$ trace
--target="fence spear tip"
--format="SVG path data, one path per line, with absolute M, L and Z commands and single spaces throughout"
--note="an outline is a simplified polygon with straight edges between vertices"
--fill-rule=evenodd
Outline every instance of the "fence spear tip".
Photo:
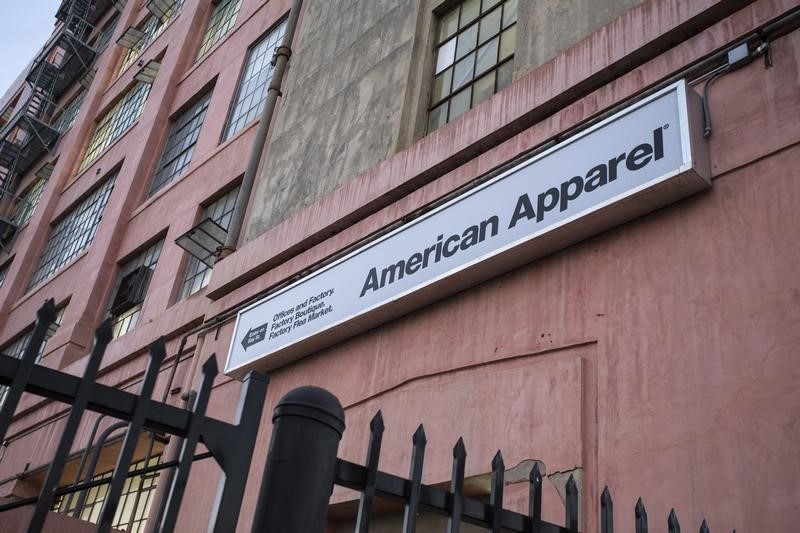
M 710 533 L 710 531 L 708 527 L 706 519 L 703 519 L 700 529 L 700 533 Z
M 674 531 L 679 531 L 679 524 L 677 516 L 674 508 L 672 508 L 669 514 L 668 519 L 668 526 L 671 532 Z
M 217 376 L 219 372 L 217 360 L 216 355 L 212 354 L 205 362 L 202 366 L 202 370 L 203 374 L 208 376 L 213 377 Z
M 639 518 L 643 516 L 646 516 L 646 510 L 641 497 L 639 497 L 636 504 L 635 509 L 635 514 L 637 518 Z
M 494 456 L 491 463 L 492 469 L 496 471 L 505 470 L 502 454 L 499 449 Z
M 463 437 L 459 437 L 453 449 L 453 458 L 462 458 L 466 457 L 466 451 L 463 439 Z
M 382 413 L 383 412 L 379 409 L 373 417 L 370 423 L 370 429 L 374 432 L 382 432 L 385 428 Z
M 606 485 L 603 490 L 601 494 L 601 506 L 605 507 L 612 503 L 612 499 L 611 496 L 610 491 L 607 485 Z
M 420 424 L 414 434 L 412 440 L 413 444 L 418 445 L 422 445 L 424 446 L 427 442 L 426 436 L 423 424 Z
M 541 484 L 542 480 L 542 473 L 538 461 L 534 461 L 534 464 L 530 472 L 529 477 L 529 481 L 532 483 Z

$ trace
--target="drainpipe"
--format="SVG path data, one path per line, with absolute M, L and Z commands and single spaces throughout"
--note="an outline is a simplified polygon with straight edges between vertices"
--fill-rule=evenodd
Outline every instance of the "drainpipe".
M 292 52 L 290 46 L 294 36 L 302 5 L 302 0 L 295 0 L 290 11 L 284 36 L 281 44 L 276 48 L 272 60 L 274 68 L 259 126 L 252 145 L 245 172 L 237 197 L 224 246 L 219 248 L 217 254 L 217 260 L 222 260 L 236 250 L 259 164 L 264 148 L 269 128 L 276 106 L 278 98 L 282 94 L 280 89 L 287 65 Z

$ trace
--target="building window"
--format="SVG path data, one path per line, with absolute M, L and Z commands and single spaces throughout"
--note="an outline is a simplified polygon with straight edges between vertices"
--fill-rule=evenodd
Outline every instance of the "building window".
M 5 347 L 0 352 L 8 356 L 21 359 L 25 350 L 32 338 L 34 326 L 31 326 Z M 37 355 L 35 362 L 40 363 L 46 350 L 47 343 L 52 336 L 56 333 L 63 320 L 64 311 L 66 308 L 66 304 L 57 310 L 55 321 L 48 330 L 45 335 L 44 341 Z M 4 404 L 8 391 L 8 387 L 0 385 L 0 405 Z
M 282 40 L 285 30 L 286 22 L 284 21 L 274 28 L 249 50 L 245 66 L 226 124 L 222 140 L 224 141 L 230 138 L 239 131 L 247 124 L 259 116 L 262 110 L 267 94 L 268 85 L 274 72 L 271 60 L 274 50 Z
M 86 91 L 82 90 L 65 106 L 62 112 L 53 123 L 53 127 L 62 134 L 73 125 L 79 112 L 86 93 Z
M 152 85 L 142 82 L 136 82 L 115 105 L 99 118 L 86 152 L 80 166 L 80 170 L 84 169 L 102 152 L 107 148 L 129 127 L 139 118 Z
M 201 58 L 234 27 L 241 5 L 242 0 L 221 0 L 214 8 L 211 14 L 198 54 L 197 59 Z
M 41 197 L 48 180 L 46 179 L 39 179 L 25 190 L 14 207 L 11 216 L 11 222 L 18 228 L 24 225 L 30 220 Z
M 10 262 L 4 265 L 0 266 L 0 287 L 1 289 L 7 276 L 8 271 L 10 264 Z
M 38 262 L 28 286 L 28 290 L 51 276 L 59 269 L 91 244 L 114 185 L 114 176 L 106 180 L 59 221 L 55 225 L 50 235 Z
M 124 72 L 141 54 L 163 31 L 166 27 L 179 13 L 184 0 L 178 0 L 163 16 L 159 17 L 152 15 L 146 19 L 136 28 L 141 35 L 134 45 L 129 48 L 123 58 L 119 72 Z
M 203 288 L 208 285 L 211 277 L 212 269 L 194 256 L 190 256 L 187 263 L 180 289 L 178 298 L 182 299 L 194 294 Z M 238 193 L 238 186 L 205 208 L 202 215 L 202 219 L 210 218 L 226 230 L 228 229 Z
M 186 167 L 190 164 L 192 156 L 208 107 L 211 96 L 210 91 L 197 102 L 190 107 L 172 122 L 162 155 L 155 175 L 151 184 L 148 196 L 153 194 L 181 174 Z
M 112 329 L 113 339 L 123 335 L 135 327 L 138 321 L 151 279 L 157 263 L 163 243 L 163 238 L 120 267 L 120 271 L 110 304 L 108 313 L 112 323 Z
M 435 69 L 429 109 L 427 130 L 430 132 L 455 119 L 466 111 L 510 84 L 513 72 L 513 60 L 516 38 L 517 0 L 465 0 L 440 18 L 435 47 Z
M 119 19 L 118 15 L 115 15 L 106 25 L 98 35 L 97 33 L 96 43 L 92 43 L 97 55 L 100 55 L 105 49 L 110 41 Z
M 141 533 L 145 531 L 146 521 L 149 513 L 159 476 L 159 471 L 126 478 L 115 516 L 111 524 L 112 529 L 134 533 Z M 78 509 L 79 498 L 75 495 L 61 495 L 56 498 L 52 510 L 59 513 L 71 516 L 93 523 L 97 523 L 108 493 L 109 483 L 87 488 L 85 503 Z M 148 460 L 144 460 L 131 464 L 129 471 L 131 472 L 160 464 L 162 455 L 155 455 Z M 93 476 L 92 481 L 108 479 L 110 481 L 113 471 Z

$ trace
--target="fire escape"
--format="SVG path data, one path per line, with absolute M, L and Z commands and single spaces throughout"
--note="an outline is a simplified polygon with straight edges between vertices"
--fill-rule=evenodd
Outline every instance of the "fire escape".
M 111 4 L 111 0 L 64 0 L 55 16 L 61 23 L 34 61 L 25 80 L 29 86 L 23 93 L 24 100 L 0 131 L 0 201 L 8 194 L 18 201 L 15 192 L 19 180 L 38 159 L 55 148 L 60 133 L 50 122 L 58 100 L 71 86 L 91 69 L 96 53 L 88 42 L 99 19 Z M 0 218 L 0 246 L 8 247 L 16 232 L 17 227 L 5 218 Z

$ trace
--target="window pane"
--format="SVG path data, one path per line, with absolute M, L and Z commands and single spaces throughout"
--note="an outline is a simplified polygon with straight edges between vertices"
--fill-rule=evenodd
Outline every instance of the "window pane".
M 466 0 L 463 4 L 461 8 L 461 16 L 460 27 L 463 28 L 473 21 L 477 18 L 480 12 L 480 0 Z
M 501 9 L 496 9 L 482 18 L 480 22 L 480 28 L 479 43 L 482 44 L 500 32 L 501 16 Z
M 453 69 L 449 68 L 434 78 L 432 101 L 436 102 L 447 96 L 450 92 L 450 85 L 451 85 Z
M 171 8 L 160 18 L 153 15 L 146 19 L 136 28 L 144 33 L 140 40 L 132 47 L 127 52 L 124 57 L 119 70 L 120 73 L 127 69 L 141 54 L 162 32 L 166 27 L 179 13 L 184 0 L 177 0 Z
M 510 25 L 517 21 L 517 0 L 507 0 L 503 7 L 503 14 L 502 27 L 505 29 Z
M 258 117 L 262 110 L 266 98 L 269 81 L 271 80 L 273 69 L 271 62 L 274 49 L 278 46 L 284 35 L 286 23 L 284 20 L 272 30 L 253 47 L 249 51 L 243 75 L 235 98 L 231 108 L 222 140 L 224 141 L 230 138 L 247 124 Z
M 518 0 L 462 0 L 459 7 L 444 16 L 440 21 L 440 28 L 449 27 L 446 39 L 447 49 L 437 50 L 437 66 L 432 83 L 428 122 L 428 132 L 442 125 L 443 116 L 447 115 L 445 122 L 458 116 L 480 101 L 484 100 L 511 82 L 513 71 L 513 59 L 516 43 L 516 27 Z M 452 30 L 451 19 L 455 10 L 460 10 L 459 30 Z M 455 92 L 459 93 L 455 96 L 449 96 Z
M 190 163 L 195 145 L 198 139 L 211 96 L 210 91 L 172 122 L 157 171 L 153 179 L 148 195 L 151 195 L 172 181 L 175 177 L 179 176 Z
M 428 132 L 431 132 L 447 123 L 448 102 L 444 102 L 444 103 L 436 107 L 429 112 L 428 123 Z
M 59 269 L 91 244 L 104 210 L 113 188 L 115 176 L 107 179 L 87 197 L 55 224 L 41 255 L 27 288 L 30 289 L 53 274 Z
M 63 134 L 67 130 L 72 126 L 80 110 L 86 91 L 82 91 L 68 103 L 62 112 L 53 124 L 54 128 Z
M 20 227 L 28 222 L 32 216 L 44 190 L 44 188 L 47 183 L 47 179 L 39 179 L 25 191 L 13 210 L 11 220 L 17 227 Z
M 515 49 L 516 33 L 517 24 L 513 26 L 502 33 L 500 39 L 500 47 L 499 62 L 510 56 L 513 55 Z
M 163 243 L 163 238 L 121 266 L 109 306 L 108 314 L 112 321 L 112 337 L 116 338 L 128 332 L 137 324 L 142 308 L 144 295 L 146 295 L 152 275 L 158 261 Z
M 476 73 L 479 74 L 494 66 L 497 62 L 497 55 L 498 51 L 499 37 L 497 37 L 480 48 L 477 55 Z
M 474 82 L 472 105 L 475 106 L 480 102 L 488 98 L 494 94 L 495 78 L 496 72 L 493 71 Z
M 473 52 L 455 65 L 454 72 L 454 77 L 453 90 L 460 88 L 471 81 L 473 77 L 474 69 L 475 53 Z
M 209 20 L 207 28 L 198 53 L 198 59 L 204 55 L 234 27 L 241 5 L 241 0 L 221 0 L 214 8 Z
M 437 56 L 436 73 L 440 72 L 452 64 L 454 59 L 456 46 L 456 39 L 452 39 L 437 49 Z
M 456 55 L 456 59 L 460 59 L 465 55 L 475 49 L 477 40 L 478 29 L 478 25 L 473 25 L 458 36 L 458 42 Z
M 440 28 L 438 42 L 442 42 L 454 34 L 458 28 L 459 8 L 456 8 L 442 17 L 440 23 Z
M 500 2 L 500 0 L 483 0 L 482 3 L 482 12 L 486 13 L 487 11 Z
M 139 118 L 152 85 L 138 81 L 112 108 L 99 118 L 93 134 L 79 170 L 85 169 L 90 163 L 116 140 L 130 126 Z
M 207 285 L 210 280 L 212 268 L 208 266 L 195 257 L 190 256 L 188 260 L 180 290 L 179 299 L 185 298 L 197 292 Z M 222 227 L 228 229 L 238 193 L 238 188 L 235 188 L 205 208 L 201 216 L 201 220 L 210 218 Z
M 468 88 L 463 91 L 452 98 L 450 102 L 450 110 L 449 121 L 451 121 L 462 114 L 470 108 L 471 94 L 471 88 Z
M 512 80 L 513 72 L 513 61 L 508 61 L 499 67 L 497 71 L 497 91 L 499 91 L 510 84 Z

